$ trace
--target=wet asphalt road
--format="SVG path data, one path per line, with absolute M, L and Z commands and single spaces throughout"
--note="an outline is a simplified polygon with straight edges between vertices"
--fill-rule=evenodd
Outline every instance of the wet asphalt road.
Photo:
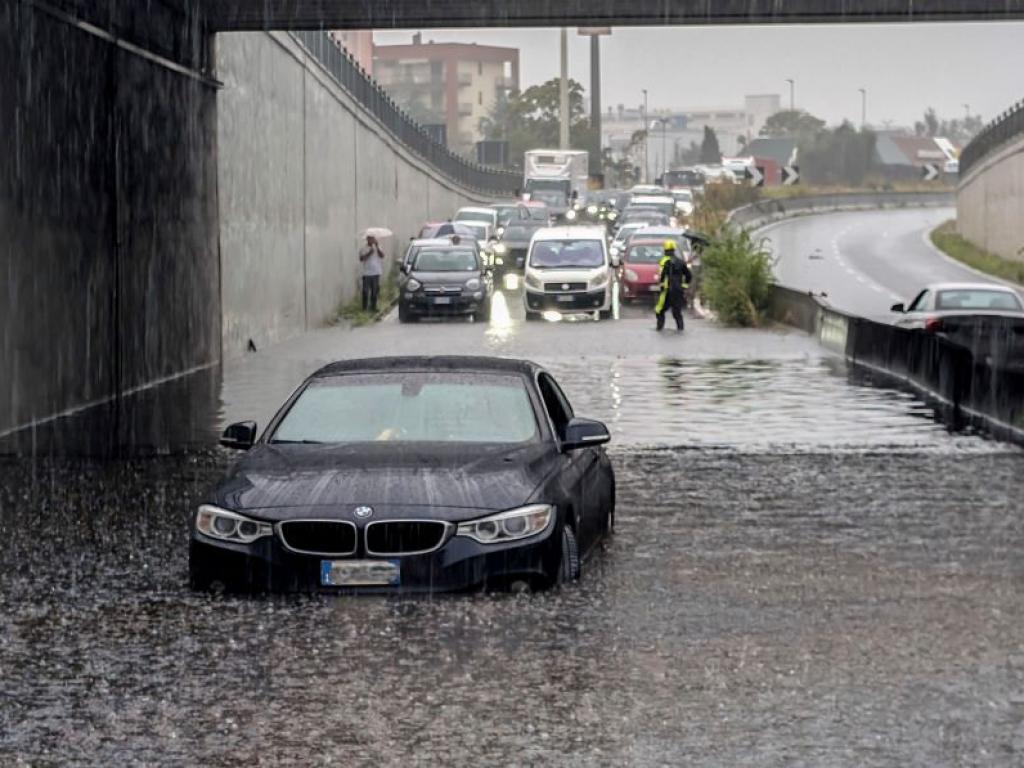
M 935 282 L 992 282 L 998 279 L 974 271 L 940 254 L 930 241 L 928 233 L 942 222 L 955 217 L 954 208 L 912 209 L 849 212 L 800 217 L 775 223 L 761 230 L 778 257 L 776 272 L 779 282 L 790 287 L 827 294 L 828 301 L 839 309 L 883 320 L 891 319 L 890 306 L 897 302 L 908 303 L 925 285 Z
M 799 334 L 774 331 L 726 332 L 696 321 L 682 337 L 654 335 L 643 313 L 629 309 L 618 322 L 479 326 L 463 323 L 325 330 L 226 366 L 215 412 L 182 420 L 195 434 L 167 455 L 119 460 L 0 456 L 0 764 L 46 765 L 691 765 L 1018 765 L 1024 763 L 1024 454 L 975 435 L 947 433 L 923 403 L 858 378 Z M 481 595 L 430 599 L 299 597 L 222 598 L 190 594 L 185 587 L 188 514 L 231 457 L 219 448 L 202 448 L 221 422 L 266 408 L 326 357 L 436 351 L 495 351 L 541 358 L 562 380 L 579 411 L 612 424 L 619 499 L 616 536 L 585 567 L 582 582 L 557 593 L 519 597 Z

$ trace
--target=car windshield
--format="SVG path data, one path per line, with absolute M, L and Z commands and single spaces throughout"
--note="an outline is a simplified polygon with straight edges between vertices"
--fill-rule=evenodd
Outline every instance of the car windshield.
M 664 254 L 662 245 L 654 244 L 632 245 L 628 250 L 625 259 L 626 263 L 639 264 L 657 264 L 661 259 Z
M 457 249 L 439 249 L 421 250 L 416 254 L 413 264 L 413 271 L 434 272 L 463 272 L 474 271 L 479 268 L 476 255 L 473 250 L 465 248 Z
M 1008 291 L 1003 291 L 979 289 L 939 290 L 936 300 L 936 309 L 941 310 L 1007 310 L 1011 311 L 1024 309 L 1018 296 Z
M 516 375 L 476 373 L 397 372 L 393 373 L 347 375 L 314 380 L 298 397 L 274 432 L 272 443 L 351 443 L 374 442 L 519 443 L 537 439 L 537 423 L 524 380 Z
M 604 262 L 604 254 L 601 241 L 594 239 L 585 240 L 546 240 L 534 243 L 530 258 L 530 266 L 543 269 L 547 268 L 555 269 L 590 268 L 602 266 Z
M 546 206 L 530 206 L 529 209 L 530 219 L 537 221 L 547 221 L 549 214 Z
M 467 222 L 476 222 L 493 223 L 495 216 L 494 212 L 480 211 L 467 211 L 463 210 L 458 212 L 456 216 L 456 221 Z
M 514 205 L 498 205 L 493 206 L 500 224 L 506 222 L 510 219 L 516 217 L 518 209 L 518 206 Z
M 689 190 L 677 190 L 673 192 L 673 196 L 676 201 L 688 202 L 692 202 L 693 198 L 692 192 Z
M 551 206 L 558 206 L 567 204 L 567 196 L 565 192 L 561 190 L 553 190 L 542 189 L 531 191 L 531 199 L 539 201 Z
M 473 232 L 472 236 L 478 240 L 482 240 L 488 238 L 488 223 L 472 222 L 467 221 L 462 223 Z

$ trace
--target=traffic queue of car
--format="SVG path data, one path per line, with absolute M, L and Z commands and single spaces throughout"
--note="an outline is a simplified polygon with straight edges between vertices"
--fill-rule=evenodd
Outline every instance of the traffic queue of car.
M 425 223 L 416 239 L 411 240 L 400 263 L 399 294 L 399 321 L 407 324 L 425 317 L 469 317 L 486 323 L 490 317 L 490 302 L 496 287 L 510 274 L 518 275 L 526 320 L 536 320 L 551 314 L 588 314 L 597 319 L 612 317 L 615 291 L 624 302 L 655 298 L 659 289 L 659 266 L 665 241 L 672 240 L 694 268 L 699 265 L 699 251 L 706 241 L 685 227 L 694 210 L 694 196 L 690 189 L 667 190 L 653 185 L 638 185 L 629 190 L 597 190 L 555 215 L 542 201 L 519 200 L 459 208 L 449 221 Z

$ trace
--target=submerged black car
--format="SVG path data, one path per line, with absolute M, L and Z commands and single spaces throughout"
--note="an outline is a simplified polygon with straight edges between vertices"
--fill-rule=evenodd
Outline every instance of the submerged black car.
M 615 491 L 614 471 L 602 446 L 610 437 L 602 423 L 577 417 L 552 375 L 531 362 L 485 358 L 409 358 L 355 360 L 330 364 L 309 377 L 281 408 L 258 440 L 254 422 L 234 424 L 224 432 L 223 445 L 248 451 L 197 509 L 192 520 L 189 567 L 193 589 L 301 591 L 450 591 L 486 588 L 541 589 L 578 578 L 583 563 L 613 526 Z
M 477 247 L 457 244 L 422 246 L 401 268 L 402 273 L 399 283 L 399 297 L 398 306 L 400 322 L 413 322 L 424 316 L 459 316 L 472 315 L 481 322 L 489 322 L 493 289 L 493 270 L 484 263 Z

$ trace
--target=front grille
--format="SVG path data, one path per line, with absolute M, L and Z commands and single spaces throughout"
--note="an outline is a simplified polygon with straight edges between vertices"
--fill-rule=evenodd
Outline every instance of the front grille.
M 555 282 L 551 283 L 545 283 L 544 288 L 545 292 L 554 293 L 570 291 L 585 291 L 587 288 L 587 284 L 583 282 L 564 282 L 562 283 Z
M 397 555 L 429 552 L 438 548 L 444 543 L 451 525 L 440 521 L 402 520 L 400 521 L 378 521 L 367 524 L 365 531 L 367 554 L 380 555 Z
M 351 522 L 330 520 L 295 520 L 279 523 L 279 534 L 285 546 L 293 551 L 310 554 L 338 556 L 354 554 L 357 544 L 356 526 Z
M 433 296 L 439 295 L 442 296 L 457 296 L 462 294 L 462 286 L 426 286 L 423 293 Z

